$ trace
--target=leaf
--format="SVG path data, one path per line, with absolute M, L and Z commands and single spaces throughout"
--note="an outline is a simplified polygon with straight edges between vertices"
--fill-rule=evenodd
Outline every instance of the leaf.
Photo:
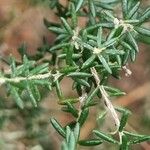
M 136 133 L 132 133 L 127 131 L 123 131 L 124 134 L 130 137 L 136 138 L 140 137 L 144 137 L 146 135 L 141 135 Z
M 69 102 L 65 103 L 67 104 L 69 112 L 76 118 L 78 117 L 78 110 Z
M 123 50 L 111 49 L 107 49 L 109 50 L 105 50 L 105 53 L 111 55 L 123 55 L 125 52 Z
M 67 66 L 62 68 L 58 71 L 61 73 L 68 74 L 68 73 L 76 71 L 79 67 L 77 66 Z
M 84 1 L 85 0 L 78 0 L 78 2 L 76 8 L 76 12 L 80 9 Z
M 68 32 L 64 31 L 66 30 L 58 27 L 49 27 L 48 29 L 53 32 L 57 34 L 66 34 Z
M 135 50 L 131 50 L 130 53 L 130 57 L 132 62 L 133 61 L 134 62 L 136 58 L 136 54 Z
M 37 107 L 37 102 L 36 97 L 37 99 L 35 92 L 34 94 L 35 90 L 34 92 L 35 89 L 33 88 L 31 83 L 28 82 L 30 81 L 26 81 L 26 85 L 27 91 L 28 93 L 32 103 L 34 107 Z
M 48 63 L 44 63 L 42 64 L 37 66 L 31 70 L 29 74 L 30 76 L 33 75 L 38 74 L 47 73 L 49 70 L 49 64 Z
M 59 102 L 58 100 L 58 104 L 63 105 L 67 105 L 68 102 L 72 104 L 72 103 L 76 103 L 80 100 L 77 98 L 67 98 L 69 99 L 62 98 Z
M 67 32 L 72 35 L 73 33 L 73 31 L 67 21 L 62 17 L 60 18 L 62 22 L 62 23 L 64 26 Z
M 90 85 L 86 80 L 77 78 L 73 78 L 73 80 L 82 85 L 88 87 L 90 87 Z
M 84 124 L 88 116 L 89 112 L 89 108 L 84 108 L 86 109 L 82 110 L 81 114 L 78 120 L 78 121 L 81 127 L 83 124 Z
M 109 66 L 105 59 L 102 55 L 98 55 L 98 57 L 100 61 L 103 65 L 106 70 L 108 71 L 108 73 L 112 74 L 112 71 Z
M 129 12 L 128 7 L 128 0 L 122 0 L 122 10 L 124 19 L 125 19 L 127 18 L 128 10 Z
M 18 92 L 18 89 L 13 86 L 10 85 L 9 88 L 10 88 L 10 92 L 14 99 L 17 105 L 22 109 L 24 108 L 24 104 L 22 98 L 21 100 L 20 96 Z
M 96 146 L 102 144 L 102 141 L 99 139 L 90 139 L 88 140 L 82 140 L 78 141 L 79 145 L 86 146 Z
M 94 134 L 103 140 L 108 142 L 116 144 L 117 143 L 119 142 L 113 139 L 113 138 L 106 134 L 102 132 L 95 130 L 93 130 Z
M 96 12 L 95 5 L 93 1 L 94 0 L 87 0 L 89 1 L 89 5 L 90 11 L 93 17 L 96 17 Z
M 71 3 L 71 7 L 70 5 L 71 9 L 71 16 L 72 24 L 73 28 L 77 27 L 78 20 L 76 12 L 74 3 Z
M 72 55 L 72 59 L 77 59 L 81 58 L 82 55 L 80 54 L 73 53 Z M 59 57 L 57 58 L 64 59 L 68 56 L 65 54 L 61 54 L 57 56 Z
M 81 68 L 82 70 L 83 68 L 83 70 L 88 68 L 88 67 L 92 65 L 96 57 L 97 56 L 93 55 L 91 57 L 84 62 Z
M 103 44 L 103 47 L 107 47 L 106 48 L 111 46 L 115 44 L 117 42 L 118 38 L 119 37 L 114 37 L 116 38 L 113 38 L 107 41 Z
M 56 119 L 52 118 L 51 117 L 50 121 L 52 125 L 55 129 L 61 136 L 65 137 L 66 135 L 64 128 L 60 125 Z
M 54 46 L 51 47 L 49 51 L 52 52 L 56 50 L 58 50 L 63 49 L 61 48 L 71 45 L 68 43 L 62 43 L 58 44 Z
M 129 10 L 128 16 L 127 14 L 127 18 L 129 18 L 129 19 L 133 17 L 133 16 L 138 10 L 140 5 L 140 1 L 139 0 L 136 4 L 136 6 L 135 4 L 131 10 Z
M 91 102 L 96 94 L 98 93 L 99 89 L 99 87 L 98 87 L 94 89 L 88 96 L 85 102 L 85 107 L 88 107 Z
M 97 42 L 98 48 L 100 48 L 102 43 L 102 28 L 101 26 L 98 30 L 97 37 Z
M 129 58 L 130 52 L 131 51 L 127 49 L 125 52 L 125 54 L 123 56 L 122 61 L 122 65 L 125 65 L 127 62 Z
M 66 139 L 65 144 L 66 142 L 66 148 L 67 146 L 68 150 L 75 150 L 76 146 L 76 141 L 73 131 L 72 132 L 69 126 L 67 126 L 66 129 Z
M 143 14 L 141 16 L 139 20 L 140 23 L 142 23 L 146 22 L 150 20 L 150 7 L 148 8 L 147 8 Z
M 143 35 L 146 36 L 150 37 L 150 30 L 147 29 L 143 27 L 135 27 L 135 29 L 138 33 Z
M 123 92 L 120 90 L 116 88 L 108 86 L 104 86 L 104 89 L 108 92 L 110 96 L 120 96 L 125 95 L 125 92 Z
M 136 51 L 137 52 L 139 52 L 139 49 L 136 41 L 135 40 L 135 39 L 131 33 L 129 31 L 128 33 L 128 37 L 129 41 L 132 46 Z
M 74 129 L 74 134 L 76 141 L 77 142 L 79 138 L 80 134 L 80 125 L 77 121 L 75 128 Z
M 134 140 L 129 143 L 133 144 L 136 144 L 141 143 L 146 141 L 150 141 L 150 136 L 145 136 L 141 137 L 138 137 Z
M 58 80 L 56 80 L 55 83 L 56 90 L 58 98 L 61 100 L 63 98 L 63 94 Z
M 129 144 L 128 139 L 125 134 L 124 136 L 123 134 L 122 139 L 122 144 L 120 145 L 120 149 L 118 150 L 129 150 Z
M 128 111 L 124 111 L 122 115 L 119 128 L 119 132 L 122 132 L 127 122 L 130 112 Z
M 65 141 L 63 141 L 61 145 L 61 150 L 69 150 L 67 145 Z
M 70 45 L 68 49 L 67 47 L 66 54 L 66 64 L 72 66 L 73 62 L 72 56 L 73 54 L 73 47 L 75 46 L 71 45 Z
M 92 75 L 88 73 L 82 72 L 72 72 L 74 73 L 70 73 L 66 76 L 71 77 L 75 77 L 82 78 L 91 77 Z

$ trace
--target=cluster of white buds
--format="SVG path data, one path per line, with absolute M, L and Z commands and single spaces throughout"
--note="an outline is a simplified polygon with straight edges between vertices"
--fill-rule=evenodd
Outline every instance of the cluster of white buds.
M 77 39 L 79 35 L 79 30 L 80 32 L 79 27 L 78 27 L 74 30 L 73 31 L 72 42 L 77 50 L 78 49 L 80 48 L 80 47 L 77 41 Z
M 117 28 L 121 26 L 123 27 L 123 31 L 126 32 L 124 31 L 129 31 L 134 29 L 133 25 L 132 25 L 128 23 L 127 22 L 127 21 L 117 19 L 119 18 L 114 18 L 114 22 L 115 28 Z
M 93 54 L 100 54 L 102 51 L 106 49 L 105 47 L 101 48 L 94 47 L 93 52 Z
M 123 68 L 125 72 L 125 76 L 129 77 L 130 75 L 131 77 L 132 71 L 125 66 L 121 67 Z

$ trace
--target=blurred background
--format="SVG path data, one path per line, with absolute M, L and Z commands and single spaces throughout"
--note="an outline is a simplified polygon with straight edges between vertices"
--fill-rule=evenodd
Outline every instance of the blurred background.
M 60 149 L 61 138 L 50 125 L 49 120 L 52 115 L 64 125 L 74 119 L 70 115 L 61 112 L 61 107 L 57 103 L 57 99 L 55 92 L 49 93 L 47 91 L 43 91 L 43 99 L 38 108 L 34 108 L 28 107 L 23 110 L 18 109 L 12 99 L 5 94 L 5 89 L 0 88 L 0 150 L 56 150 Z M 0 57 L 7 58 L 12 54 L 19 62 L 20 56 L 17 50 L 22 43 L 27 44 L 28 52 L 31 55 L 35 54 L 38 47 L 42 46 L 43 42 L 43 36 L 47 39 L 49 43 L 53 43 L 55 37 L 44 27 L 43 18 L 46 18 L 51 21 L 57 21 L 57 19 L 53 13 L 49 8 L 49 0 L 0 0 Z M 129 119 L 129 123 L 127 126 L 127 130 L 144 134 L 150 134 L 150 63 L 150 46 L 140 43 L 140 50 L 136 62 L 127 66 L 132 72 L 131 77 L 126 77 L 124 72 L 122 72 L 122 80 L 110 79 L 111 85 L 119 88 L 127 93 L 127 95 L 113 100 L 114 105 L 126 107 L 133 112 Z M 81 132 L 81 139 L 85 139 L 91 136 L 91 129 L 98 128 L 102 130 L 108 130 L 111 126 L 111 120 L 108 118 L 100 123 L 96 123 L 96 120 L 101 112 L 101 108 L 97 107 L 97 109 L 91 109 L 90 115 Z M 76 96 L 71 90 L 71 81 L 68 79 L 64 79 L 62 85 L 63 90 L 67 96 Z M 132 148 L 134 150 L 150 150 L 150 143 L 143 143 Z M 107 148 L 109 150 L 114 150 L 117 148 L 104 144 L 91 149 L 99 150 L 103 150 Z M 144 7 L 150 6 L 150 0 L 142 0 L 143 6 Z M 5 69 L 4 63 L 0 62 L 0 68 Z M 79 149 L 83 150 L 88 148 L 80 147 Z M 145 25 L 150 28 L 150 23 Z

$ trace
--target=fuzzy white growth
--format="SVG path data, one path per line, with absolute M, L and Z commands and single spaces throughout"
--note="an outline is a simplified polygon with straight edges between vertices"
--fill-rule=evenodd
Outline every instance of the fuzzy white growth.
M 99 54 L 104 50 L 106 49 L 104 48 L 98 48 L 94 47 L 93 52 L 93 54 Z
M 3 83 L 9 82 L 18 83 L 25 80 L 39 80 L 48 78 L 52 76 L 54 77 L 54 81 L 56 81 L 62 74 L 58 72 L 56 74 L 52 74 L 51 71 L 49 72 L 44 74 L 40 74 L 27 77 L 16 77 L 12 78 L 0 77 L 0 85 L 5 84 Z
M 126 32 L 127 31 L 134 30 L 134 29 L 133 25 L 132 25 L 128 23 L 126 23 L 128 22 L 120 19 L 120 21 L 118 18 L 114 18 L 114 22 L 115 28 L 117 28 L 121 26 L 123 27 L 123 31 Z
M 74 30 L 73 31 L 72 41 L 76 49 L 79 49 L 79 45 L 77 41 L 75 40 L 77 39 L 79 35 L 79 30 L 80 32 L 79 27 L 78 27 Z
M 130 76 L 132 75 L 132 71 L 125 66 L 121 67 L 123 68 L 125 72 L 125 76 L 129 77 Z
M 116 126 L 117 126 L 117 130 L 119 133 L 120 143 L 122 143 L 122 139 L 123 133 L 118 131 L 120 125 L 120 121 L 117 113 L 113 105 L 109 99 L 108 97 L 109 97 L 103 86 L 104 85 L 100 85 L 100 79 L 97 72 L 95 68 L 93 67 L 91 70 L 91 72 L 93 75 L 97 84 L 97 87 L 98 85 L 100 91 L 102 95 L 102 97 L 104 101 L 106 107 L 110 113 L 111 114 Z

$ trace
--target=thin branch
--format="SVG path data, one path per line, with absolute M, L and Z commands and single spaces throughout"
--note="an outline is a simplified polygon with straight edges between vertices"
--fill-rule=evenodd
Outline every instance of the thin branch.
M 110 100 L 109 101 L 108 95 L 105 90 L 103 86 L 104 85 L 100 85 L 100 79 L 97 72 L 95 68 L 93 67 L 91 70 L 92 73 L 96 82 L 97 86 L 98 86 L 100 91 L 102 95 L 102 97 L 106 106 L 108 110 L 112 116 L 112 117 L 114 120 L 115 124 L 117 127 L 117 131 L 118 131 L 120 124 L 120 122 L 117 112 L 116 112 L 114 107 Z M 121 132 L 119 132 L 120 143 L 122 143 L 122 137 L 123 133 Z
M 5 83 L 9 82 L 18 83 L 22 81 L 29 80 L 39 80 L 48 78 L 52 76 L 54 77 L 54 81 L 58 79 L 62 74 L 58 72 L 56 74 L 52 74 L 51 71 L 49 72 L 44 74 L 40 74 L 26 77 L 16 77 L 12 78 L 0 77 L 0 86 Z

